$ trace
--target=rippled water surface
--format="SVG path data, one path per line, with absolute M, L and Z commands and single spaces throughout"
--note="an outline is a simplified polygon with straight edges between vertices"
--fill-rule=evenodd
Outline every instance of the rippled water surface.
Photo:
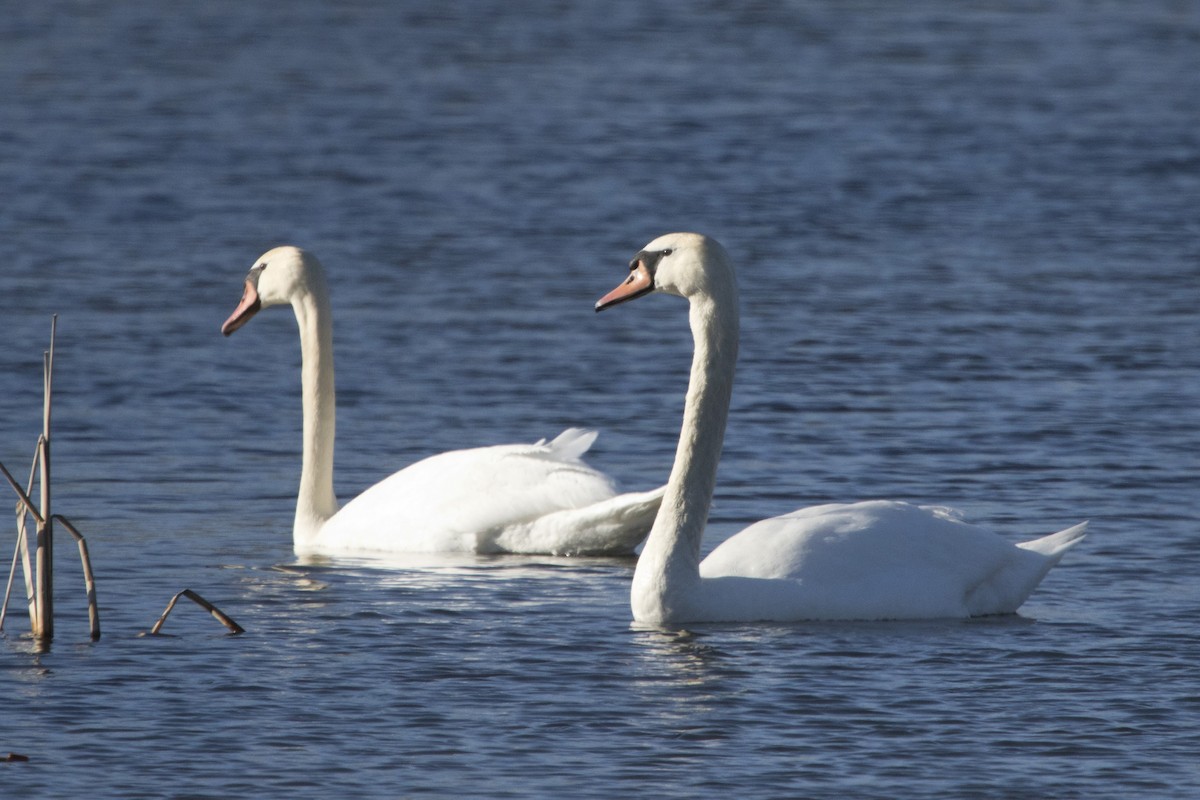
M 74 549 L 58 545 L 58 637 L 38 654 L 12 616 L 0 651 L 0 750 L 30 757 L 0 766 L 2 797 L 794 797 L 1151 798 L 1200 796 L 1200 118 L 1200 15 L 1192 3 L 292 3 L 15 3 L 0 18 L 0 461 L 23 473 L 40 423 L 40 369 L 52 312 L 60 314 L 55 403 L 55 506 L 89 535 L 105 637 L 90 645 Z M 1091 531 L 1015 617 L 958 622 L 705 626 L 669 632 L 631 628 L 627 600 L 633 561 L 477 558 L 296 562 L 289 538 L 299 458 L 298 346 L 289 314 L 272 309 L 228 341 L 218 334 L 255 256 L 279 242 L 306 245 L 326 262 L 333 291 L 339 398 L 337 486 L 343 499 L 412 460 L 453 447 L 541 438 L 580 423 L 603 431 L 590 459 L 633 489 L 661 484 L 671 464 L 691 346 L 682 302 L 657 297 L 596 317 L 591 303 L 623 277 L 628 258 L 656 234 L 683 228 L 719 237 L 739 263 L 743 353 L 706 550 L 752 520 L 818 502 L 887 497 L 950 505 L 1020 541 L 1090 518 Z M 139 637 L 184 586 L 212 599 L 249 631 L 230 637 L 197 607 L 178 607 L 161 637 Z

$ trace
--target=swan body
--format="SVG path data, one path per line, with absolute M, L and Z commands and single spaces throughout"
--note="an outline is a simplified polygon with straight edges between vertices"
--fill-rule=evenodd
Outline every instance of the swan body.
M 384 479 L 350 501 L 319 530 L 317 551 L 344 550 L 343 542 L 354 542 L 352 550 L 397 551 L 397 531 L 421 532 L 421 536 L 404 536 L 407 551 L 582 555 L 629 554 L 645 538 L 663 490 L 618 496 L 610 478 L 580 460 L 598 434 L 572 427 L 551 442 L 522 445 L 500 445 L 453 451 L 428 457 Z
M 377 483 L 339 509 L 333 489 L 335 404 L 330 307 L 323 268 L 313 255 L 295 247 L 279 247 L 261 255 L 247 277 L 242 302 L 221 328 L 226 336 L 236 331 L 264 306 L 291 304 L 300 330 L 302 360 L 303 456 L 293 535 L 297 555 L 367 552 L 455 552 L 569 555 L 627 555 L 645 538 L 665 489 L 619 495 L 612 479 L 581 460 L 596 438 L 596 432 L 570 427 L 551 442 L 483 447 L 448 452 L 423 459 Z
M 906 619 L 974 616 L 1015 612 L 1064 553 L 1084 537 L 1085 523 L 1019 545 L 978 526 L 967 524 L 951 509 L 884 500 L 810 507 L 755 523 L 726 540 L 701 562 L 698 555 L 713 492 L 731 394 L 738 339 L 737 287 L 730 259 L 719 243 L 703 235 L 683 233 L 658 237 L 633 258 L 628 279 L 595 304 L 598 311 L 655 291 L 688 298 L 695 350 L 676 457 L 661 506 L 636 567 L 630 600 L 635 620 L 648 626 L 695 622 Z

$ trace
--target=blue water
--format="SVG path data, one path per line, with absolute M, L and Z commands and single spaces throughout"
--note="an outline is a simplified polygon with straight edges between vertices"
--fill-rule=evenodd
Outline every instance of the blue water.
M 0 797 L 327 797 L 1152 798 L 1200 796 L 1200 141 L 1200 10 L 1188 2 L 512 3 L 44 3 L 6 5 L 0 32 L 0 461 L 24 473 L 40 423 L 41 356 L 56 312 L 55 506 L 90 538 L 105 636 L 89 644 L 77 560 L 68 540 L 57 546 L 58 637 L 37 653 L 20 613 L 10 618 L 0 651 L 0 751 L 28 755 L 28 763 L 0 763 Z M 627 259 L 655 235 L 680 228 L 717 236 L 738 261 L 742 293 L 742 359 L 706 550 L 750 521 L 812 503 L 886 497 L 949 505 L 1019 541 L 1091 519 L 1091 531 L 1014 618 L 905 624 L 703 625 L 671 633 L 631 627 L 627 599 L 633 561 L 482 558 L 296 562 L 289 537 L 299 460 L 298 346 L 287 311 L 266 311 L 230 340 L 218 335 L 255 257 L 279 242 L 308 246 L 324 260 L 332 281 L 339 396 L 337 488 L 343 500 L 413 459 L 460 446 L 536 439 L 582 423 L 603 431 L 590 459 L 634 489 L 663 483 L 671 462 L 691 350 L 683 303 L 656 297 L 597 316 L 591 303 L 625 276 Z M 249 630 L 233 638 L 195 606 L 177 607 L 161 637 L 139 637 L 182 587 L 197 589 Z

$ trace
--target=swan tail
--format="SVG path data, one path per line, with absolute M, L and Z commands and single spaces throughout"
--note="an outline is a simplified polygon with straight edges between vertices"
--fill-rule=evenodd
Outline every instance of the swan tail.
M 647 492 L 625 493 L 581 508 L 561 510 L 505 531 L 496 542 L 502 551 L 513 553 L 547 553 L 558 556 L 630 556 L 647 536 L 656 516 L 665 491 L 664 486 Z
M 1058 562 L 1066 551 L 1080 542 L 1086 535 L 1087 521 L 1038 539 L 1017 544 L 1020 548 L 1038 553 L 1053 559 L 1052 566 Z
M 1085 536 L 1087 521 L 1053 534 L 1034 540 L 1017 544 L 1022 554 L 1021 558 L 1010 560 L 1007 564 L 969 592 L 966 601 L 971 616 L 1013 613 L 1023 604 L 1054 566 L 1058 564 L 1065 552 L 1080 542 Z
M 579 460 L 591 447 L 598 436 L 598 431 L 573 427 L 565 430 L 547 445 L 552 455 L 563 460 Z

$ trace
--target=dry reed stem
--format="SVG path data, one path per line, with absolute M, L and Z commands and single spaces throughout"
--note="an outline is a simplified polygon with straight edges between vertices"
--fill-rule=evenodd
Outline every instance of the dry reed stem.
M 19 562 L 21 533 L 19 531 L 17 546 L 14 550 L 10 572 L 7 582 L 3 602 L 0 606 L 0 631 L 3 630 L 7 615 L 8 606 L 11 596 L 11 592 L 15 577 L 16 569 Z
M 44 370 L 43 427 L 40 443 L 40 511 L 41 519 L 37 531 L 36 564 L 37 623 L 33 629 L 34 637 L 48 641 L 53 638 L 54 626 L 53 557 L 53 523 L 51 507 L 51 455 L 50 451 L 53 369 L 57 321 L 57 315 L 52 315 L 50 345 L 43 358 Z
M 6 619 L 17 567 L 20 562 L 22 547 L 26 542 L 26 535 L 24 522 L 26 515 L 23 504 L 19 502 L 16 508 L 17 538 L 2 605 L 0 605 L 0 630 L 3 630 Z M 27 601 L 34 602 L 31 583 L 32 577 L 26 568 L 24 575 L 27 591 Z M 34 455 L 34 466 L 30 473 L 29 493 L 36 470 L 36 464 L 40 450 L 40 444 Z M 26 562 L 28 562 L 28 550 L 25 546 Z M 31 609 L 31 621 L 36 617 Z
M 158 635 L 168 616 L 175 606 L 180 597 L 186 597 L 207 610 L 217 620 L 234 634 L 240 634 L 245 632 L 243 628 L 214 605 L 195 592 L 189 589 L 185 589 L 177 594 L 171 599 L 163 613 L 150 631 L 150 635 Z
M 7 480 L 17 494 L 20 501 L 25 507 L 27 512 L 33 516 L 39 525 L 44 524 L 44 520 L 40 513 L 29 498 L 27 493 L 22 489 L 1 462 L 0 464 L 0 471 Z
M 89 551 L 84 537 L 66 517 L 56 514 L 52 518 L 62 524 L 75 539 L 79 549 L 87 596 L 91 640 L 96 641 L 100 639 L 100 626 L 94 576 L 91 565 Z
M 11 593 L 15 578 L 17 567 L 20 562 L 21 545 L 24 539 L 24 532 L 23 527 L 18 526 L 18 536 L 6 585 L 3 602 L 0 606 L 0 631 L 2 631 L 6 620 L 8 607 L 11 597 Z M 31 595 L 26 599 L 32 599 Z
M 32 507 L 28 494 L 32 489 L 41 454 L 41 437 L 39 436 L 31 466 L 27 489 L 23 493 L 1 462 L 0 468 L 18 494 L 20 499 L 17 508 L 17 528 L 18 536 L 6 589 L 3 605 L 0 609 L 0 629 L 2 629 L 5 621 L 18 559 L 23 556 L 22 564 L 31 629 L 37 628 L 37 603 L 34 585 L 34 576 L 31 565 L 25 521 L 26 514 L 33 510 L 35 518 L 39 515 Z
M 51 413 L 51 404 L 53 377 L 53 366 L 55 347 L 57 320 L 58 314 L 52 315 L 50 343 L 49 349 L 44 356 L 44 418 L 43 435 L 49 440 Z
M 22 513 L 19 522 L 19 544 L 22 560 L 23 575 L 26 591 L 26 603 L 30 621 L 31 631 L 35 627 L 37 616 L 37 600 L 35 588 L 35 576 L 31 566 L 29 539 L 26 523 L 26 514 Z M 31 492 L 40 465 L 41 447 L 41 438 L 35 443 L 35 449 L 26 486 L 27 495 Z

